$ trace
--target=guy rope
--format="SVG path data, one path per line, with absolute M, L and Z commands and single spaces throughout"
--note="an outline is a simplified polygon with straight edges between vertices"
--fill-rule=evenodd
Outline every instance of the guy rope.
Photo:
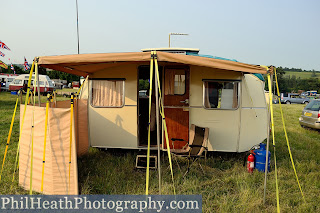
M 305 203 L 305 198 L 300 184 L 297 173 L 293 159 L 292 153 L 291 150 L 287 133 L 286 129 L 285 122 L 283 114 L 283 112 L 281 104 L 279 88 L 278 83 L 276 69 L 275 67 L 274 70 L 275 78 L 276 82 L 277 94 L 278 96 L 280 109 L 281 115 L 283 126 L 284 131 L 287 144 L 289 154 L 292 165 L 292 167 L 294 171 L 298 186 L 301 193 L 302 197 Z
M 285 136 L 287 144 L 289 154 L 293 169 L 295 174 L 296 180 L 304 202 L 306 202 L 298 177 L 297 172 L 295 167 L 291 150 L 287 133 L 285 123 L 283 112 L 281 104 L 279 88 L 277 77 L 276 69 L 272 65 L 271 67 L 261 66 L 268 70 L 268 75 L 267 75 L 269 91 L 269 105 L 271 124 L 271 128 L 273 143 L 274 152 L 275 172 L 276 188 L 277 208 L 277 212 L 280 212 L 280 205 L 279 190 L 277 172 L 276 154 L 275 139 L 275 134 L 273 114 L 273 102 L 272 97 L 273 95 L 272 90 L 271 79 L 271 75 L 275 74 L 275 81 L 276 85 L 277 93 L 282 121 Z M 264 192 L 266 189 L 266 176 L 265 179 L 265 187 Z M 266 173 L 267 171 L 267 163 L 266 164 Z M 267 157 L 266 156 L 266 160 L 267 162 Z M 265 192 L 264 193 L 264 197 L 265 196 Z

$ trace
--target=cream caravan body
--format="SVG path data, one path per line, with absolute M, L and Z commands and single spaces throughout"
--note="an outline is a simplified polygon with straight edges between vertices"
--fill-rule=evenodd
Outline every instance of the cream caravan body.
M 259 66 L 249 65 L 237 62 L 218 59 L 206 58 L 194 55 L 187 55 L 188 49 L 161 49 L 158 53 L 160 83 L 168 128 L 169 138 L 182 138 L 188 142 L 188 131 L 191 124 L 209 128 L 209 142 L 208 147 L 209 151 L 238 152 L 247 151 L 253 146 L 263 141 L 267 135 L 267 107 L 264 92 L 264 81 L 260 80 L 254 73 L 266 73 L 265 69 Z M 150 114 L 146 105 L 149 96 L 155 94 L 139 95 L 139 90 L 144 92 L 146 88 L 139 89 L 139 85 L 147 84 L 150 79 L 149 71 L 150 67 L 150 54 L 148 49 L 141 53 L 88 54 L 89 58 L 84 55 L 41 57 L 38 65 L 78 75 L 89 76 L 82 87 L 80 98 L 88 101 L 88 128 L 90 145 L 94 147 L 108 148 L 141 149 L 147 148 L 145 139 L 148 125 L 147 119 Z M 161 141 L 162 149 L 166 148 L 163 136 Z M 155 110 L 151 109 L 151 116 L 156 114 Z M 193 49 L 189 51 L 197 54 L 198 50 Z M 151 118 L 151 126 L 163 124 L 155 124 Z M 156 141 L 150 143 L 156 148 Z M 151 132 L 151 139 L 155 139 Z

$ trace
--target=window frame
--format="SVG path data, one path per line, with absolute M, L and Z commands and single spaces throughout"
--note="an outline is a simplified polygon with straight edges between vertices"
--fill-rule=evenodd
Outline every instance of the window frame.
M 184 96 L 186 93 L 187 87 L 186 83 L 187 75 L 187 70 L 179 68 L 167 68 L 167 70 L 180 70 L 184 71 L 185 78 L 184 89 L 184 93 L 182 94 L 166 94 L 166 96 Z M 164 87 L 165 85 L 166 77 L 166 73 L 167 73 L 165 70 L 164 77 Z
M 240 86 L 242 81 L 241 80 L 233 79 L 202 79 L 202 88 L 203 86 L 202 93 L 202 107 L 206 110 L 232 110 L 234 111 L 239 109 L 240 105 L 240 101 L 241 97 L 240 98 L 241 90 L 241 86 Z M 207 108 L 205 105 L 205 96 L 206 90 L 205 83 L 208 82 L 229 82 L 227 83 L 233 82 L 238 83 L 238 96 L 237 107 L 235 108 L 230 109 L 212 108 Z
M 304 110 L 307 110 L 315 112 L 320 110 L 320 106 L 317 111 L 316 109 L 314 110 L 311 108 L 307 108 L 307 106 L 306 106 Z M 312 104 L 312 107 L 316 102 L 320 103 L 320 101 L 315 101 L 317 100 L 311 102 L 307 105 L 310 105 Z
M 94 108 L 123 108 L 125 105 L 125 83 L 126 79 L 124 78 L 91 78 L 90 80 L 89 78 L 90 85 L 90 89 L 89 98 L 90 106 Z M 96 106 L 92 104 L 93 96 L 92 80 L 93 82 L 94 80 L 98 80 L 115 81 L 123 81 L 123 90 L 122 105 L 120 106 Z

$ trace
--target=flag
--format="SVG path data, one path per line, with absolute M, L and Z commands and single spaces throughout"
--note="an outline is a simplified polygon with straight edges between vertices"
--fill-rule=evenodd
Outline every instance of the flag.
M 24 71 L 29 70 L 27 69 L 31 69 L 30 68 L 27 61 L 25 57 L 24 58 Z
M 0 49 L 5 49 L 10 50 L 8 46 L 4 43 L 1 41 L 0 42 Z
M 5 64 L 5 63 L 0 60 L 0 67 L 2 67 L 6 69 L 9 67 Z
M 13 74 L 17 74 L 15 72 L 15 70 L 13 66 L 11 62 L 11 70 L 15 73 Z
M 0 51 L 0 56 L 4 57 L 6 55 Z

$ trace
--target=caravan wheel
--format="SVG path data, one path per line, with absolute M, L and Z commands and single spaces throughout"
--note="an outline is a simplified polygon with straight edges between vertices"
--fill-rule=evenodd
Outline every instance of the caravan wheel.
M 291 104 L 291 102 L 289 101 L 287 101 L 286 104 Z

